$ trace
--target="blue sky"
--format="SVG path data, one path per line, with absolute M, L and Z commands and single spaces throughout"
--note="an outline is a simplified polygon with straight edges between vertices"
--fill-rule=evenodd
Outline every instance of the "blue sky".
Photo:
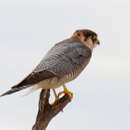
M 81 129 L 96 130 L 129 130 L 130 128 L 129 121 L 130 123 L 130 54 L 130 24 L 130 18 L 129 14 L 130 10 L 130 2 L 127 0 L 90 0 L 57 0 L 53 1 L 49 0 L 45 1 L 46 0 L 0 0 L 0 66 L 0 93 L 5 91 L 15 84 L 23 79 L 38 63 L 50 48 L 56 43 L 71 36 L 75 29 L 88 28 L 98 32 L 101 45 L 94 50 L 91 62 L 81 75 L 74 81 L 67 84 L 69 90 L 73 91 L 74 95 L 73 101 L 56 117 L 51 122 L 47 130 L 56 130 L 60 129 L 65 130 L 69 130 L 73 129 L 77 130 Z M 30 130 L 36 118 L 39 93 L 40 91 L 35 92 L 28 96 L 23 97 L 24 90 L 22 92 L 9 96 L 0 99 L 0 130 Z

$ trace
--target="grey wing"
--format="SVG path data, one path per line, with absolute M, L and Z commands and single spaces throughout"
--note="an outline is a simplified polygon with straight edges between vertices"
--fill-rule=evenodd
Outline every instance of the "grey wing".
M 91 50 L 81 43 L 79 42 L 61 42 L 53 47 L 48 53 L 45 57 L 40 63 L 29 76 L 26 77 L 23 81 L 18 84 L 14 86 L 8 91 L 1 95 L 2 96 L 8 95 L 21 90 L 39 82 L 50 78 L 57 77 L 61 78 L 65 76 L 66 75 L 73 75 L 78 72 L 78 74 L 82 71 L 87 64 L 88 64 L 91 57 Z
M 79 42 L 74 42 L 70 43 L 64 42 L 66 43 L 62 43 L 58 44 L 52 48 L 41 62 L 36 68 L 34 71 L 35 73 L 39 72 L 43 72 L 41 71 L 46 70 L 53 73 L 58 77 L 62 77 L 69 74 L 75 73 L 77 70 L 80 73 L 89 62 L 90 58 L 91 58 L 91 54 L 92 54 L 90 49 L 88 48 L 83 44 Z
M 91 50 L 81 43 L 79 42 L 62 42 L 57 44 L 47 53 L 47 54 L 44 58 L 34 70 L 31 74 L 30 74 L 23 80 L 18 84 L 12 87 L 13 88 L 22 88 L 20 89 L 26 88 L 34 84 L 36 84 L 39 82 L 50 78 L 57 77 L 61 78 L 66 75 L 75 73 L 77 71 L 79 72 L 83 70 L 83 69 L 88 63 L 91 57 Z

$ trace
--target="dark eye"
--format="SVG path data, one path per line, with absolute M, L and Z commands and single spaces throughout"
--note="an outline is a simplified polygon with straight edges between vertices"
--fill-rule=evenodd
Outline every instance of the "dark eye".
M 96 41 L 97 39 L 96 35 L 95 37 L 94 35 L 92 38 L 93 41 Z

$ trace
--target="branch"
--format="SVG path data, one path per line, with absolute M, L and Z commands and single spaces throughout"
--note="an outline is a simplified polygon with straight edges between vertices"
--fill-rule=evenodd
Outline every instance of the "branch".
M 68 96 L 69 95 L 65 95 L 58 100 L 58 101 L 53 104 L 50 104 L 49 102 L 50 94 L 50 90 L 42 90 L 40 94 L 39 104 L 39 108 L 37 116 L 36 121 L 32 129 L 33 130 L 46 130 L 47 127 L 49 123 L 52 119 L 54 117 L 61 111 L 62 111 L 65 106 L 70 102 L 70 100 Z

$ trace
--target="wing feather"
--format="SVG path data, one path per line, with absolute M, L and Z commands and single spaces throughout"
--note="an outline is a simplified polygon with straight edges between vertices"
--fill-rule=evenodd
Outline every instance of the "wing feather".
M 40 63 L 33 71 L 32 73 L 28 75 L 25 79 L 18 84 L 12 87 L 11 90 L 8 91 L 2 95 L 2 96 L 10 94 L 21 90 L 35 84 L 39 83 L 39 82 L 50 78 L 57 77 L 61 78 L 65 76 L 66 75 L 74 75 L 77 70 L 79 74 L 89 62 L 90 59 L 92 54 L 91 50 L 82 43 L 80 41 L 72 39 L 68 39 L 57 44 L 50 50 Z
M 77 41 L 72 41 L 74 42 L 68 41 L 64 41 L 66 42 L 59 43 L 54 46 L 47 54 L 45 57 L 35 69 L 34 72 L 40 72 L 44 70 L 47 70 L 52 72 L 58 76 L 60 77 L 64 77 L 63 76 L 74 72 L 75 70 L 83 68 L 88 64 L 92 54 L 91 50 L 83 44 L 81 42 Z

